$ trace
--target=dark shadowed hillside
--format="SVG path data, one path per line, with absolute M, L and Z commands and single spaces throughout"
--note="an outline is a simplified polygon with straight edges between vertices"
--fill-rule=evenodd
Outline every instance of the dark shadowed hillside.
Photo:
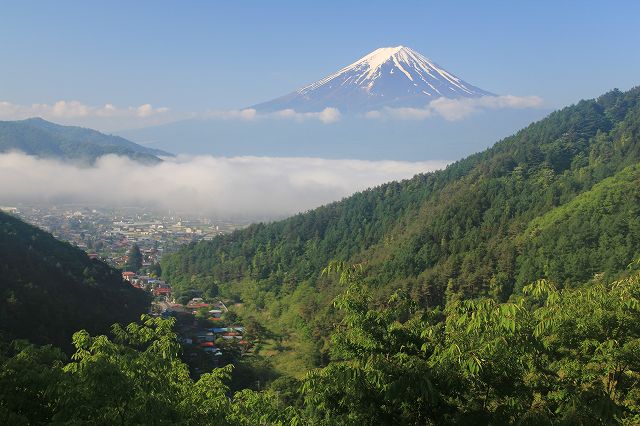
M 52 344 L 67 349 L 71 347 L 71 336 L 76 330 L 85 329 L 95 332 L 107 332 L 112 324 L 119 322 L 123 323 L 135 320 L 147 311 L 149 302 L 147 295 L 142 291 L 134 288 L 122 280 L 120 272 L 97 260 L 89 259 L 84 251 L 57 240 L 51 235 L 18 219 L 0 212 L 0 332 L 7 340 L 17 338 L 26 339 L 39 344 Z

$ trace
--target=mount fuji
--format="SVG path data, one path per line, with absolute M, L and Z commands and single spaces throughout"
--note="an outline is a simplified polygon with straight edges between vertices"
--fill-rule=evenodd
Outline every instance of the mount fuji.
M 421 54 L 407 47 L 397 46 L 377 49 L 359 60 L 322 79 L 301 88 L 287 95 L 250 107 L 260 112 L 271 112 L 290 109 L 300 112 L 316 112 L 328 108 L 336 108 L 343 112 L 365 112 L 387 107 L 397 108 L 406 107 L 423 107 L 432 100 L 442 97 L 452 99 L 487 96 L 495 96 L 494 94 L 469 84 Z
M 457 159 L 488 147 L 494 142 L 549 113 L 548 109 L 523 106 L 509 106 L 517 97 L 496 95 L 470 84 L 408 47 L 398 46 L 378 49 L 352 64 L 316 82 L 303 87 L 288 95 L 241 110 L 223 111 L 218 115 L 208 115 L 152 127 L 120 132 L 123 137 L 169 151 L 199 155 L 210 154 L 220 156 L 310 157 L 373 160 L 393 160 L 404 161 Z M 469 113 L 464 120 L 448 121 L 437 107 L 450 114 L 459 110 Z M 477 108 L 478 114 L 469 114 Z

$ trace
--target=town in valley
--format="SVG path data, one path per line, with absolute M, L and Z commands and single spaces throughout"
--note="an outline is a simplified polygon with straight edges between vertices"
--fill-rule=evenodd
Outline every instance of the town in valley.
M 182 245 L 205 240 L 210 240 L 216 236 L 226 234 L 245 227 L 246 223 L 202 217 L 150 211 L 138 208 L 124 208 L 118 209 L 70 205 L 30 206 L 1 206 L 0 210 L 18 217 L 85 251 L 89 257 L 99 259 L 121 270 L 123 279 L 133 286 L 149 293 L 152 298 L 151 315 L 176 318 L 176 330 L 183 348 L 184 358 L 194 374 L 198 375 L 218 366 L 231 363 L 239 357 L 249 353 L 252 345 L 244 336 L 244 326 L 237 320 L 237 316 L 218 298 L 208 298 L 196 291 L 186 294 L 176 295 L 170 284 L 160 278 L 159 264 L 163 255 L 176 251 Z M 139 250 L 140 262 L 135 271 L 128 270 L 131 250 Z

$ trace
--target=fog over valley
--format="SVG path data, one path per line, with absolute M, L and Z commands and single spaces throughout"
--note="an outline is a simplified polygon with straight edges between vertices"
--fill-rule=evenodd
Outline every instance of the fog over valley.
M 0 199 L 5 203 L 80 203 L 87 205 L 133 206 L 176 210 L 184 212 L 229 217 L 237 215 L 247 218 L 276 218 L 304 211 L 342 198 L 353 193 L 390 181 L 409 178 L 418 173 L 429 172 L 446 166 L 447 161 L 429 161 L 417 162 L 395 161 L 338 160 L 317 158 L 180 156 L 166 159 L 157 165 L 144 165 L 125 157 L 110 155 L 99 158 L 93 167 L 84 167 L 56 160 L 42 159 L 15 152 L 0 155 L 0 181 L 6 183 L 0 187 Z

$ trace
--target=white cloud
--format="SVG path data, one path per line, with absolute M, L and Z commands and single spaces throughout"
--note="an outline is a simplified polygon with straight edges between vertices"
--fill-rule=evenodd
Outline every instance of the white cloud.
M 18 120 L 33 117 L 38 117 L 66 124 L 82 125 L 96 127 L 102 130 L 112 130 L 132 127 L 141 127 L 165 123 L 177 118 L 170 113 L 169 108 L 163 107 L 157 108 L 148 103 L 139 106 L 117 107 L 111 103 L 107 103 L 101 106 L 90 106 L 74 100 L 69 101 L 61 100 L 51 104 L 38 103 L 29 105 L 20 105 L 5 101 L 0 101 L 0 120 Z
M 100 158 L 93 167 L 82 167 L 53 160 L 40 159 L 20 153 L 0 154 L 0 199 L 5 203 L 81 203 L 85 205 L 130 206 L 142 206 L 229 217 L 238 215 L 251 218 L 278 217 L 306 210 L 336 200 L 353 193 L 388 181 L 409 178 L 417 173 L 431 171 L 446 166 L 446 161 L 409 162 L 386 161 L 337 160 L 316 158 L 245 157 L 223 158 L 208 156 L 180 157 L 155 165 L 142 165 L 127 158 L 111 155 Z
M 215 110 L 206 112 L 203 117 L 208 118 L 226 120 L 240 120 L 249 121 L 269 119 L 278 119 L 298 121 L 298 122 L 312 120 L 317 120 L 327 124 L 335 122 L 339 120 L 341 116 L 339 109 L 329 107 L 319 112 L 298 112 L 292 109 L 286 109 L 273 112 L 261 113 L 252 108 L 239 110 Z
M 229 120 L 240 120 L 249 121 L 254 120 L 257 116 L 257 110 L 250 108 L 239 110 L 214 110 L 208 111 L 203 114 L 204 118 L 216 119 Z
M 201 118 L 217 120 L 235 120 L 248 121 L 265 120 L 318 121 L 329 125 L 338 121 L 343 117 L 339 109 L 328 107 L 319 112 L 299 112 L 292 109 L 263 113 L 251 108 L 231 110 L 212 110 L 204 112 L 178 113 L 164 107 L 154 107 L 148 103 L 138 106 L 118 107 L 111 103 L 107 103 L 101 106 L 90 106 L 74 100 L 61 100 L 51 104 L 38 103 L 30 105 L 20 105 L 5 101 L 0 101 L 0 120 L 15 120 L 38 116 L 65 124 L 81 125 L 105 131 L 109 131 L 138 128 L 162 124 L 188 118 Z M 482 110 L 493 109 L 533 108 L 542 106 L 542 99 L 536 96 L 522 97 L 508 95 L 504 96 L 488 96 L 476 98 L 451 99 L 439 98 L 432 101 L 423 108 L 386 108 L 365 113 L 365 118 L 376 119 L 423 120 L 438 116 L 450 121 L 456 121 Z
M 76 101 L 58 101 L 50 107 L 49 105 L 41 104 L 37 107 L 43 115 L 45 115 L 62 118 L 85 117 L 91 113 L 91 108 Z
M 103 106 L 99 111 L 98 109 L 97 115 L 102 116 L 108 117 L 112 116 L 117 115 L 118 111 L 118 109 L 112 104 L 108 103 Z
M 325 108 L 324 110 L 319 113 L 318 114 L 318 119 L 323 122 L 326 123 L 330 123 L 335 122 L 339 120 L 341 115 L 338 109 L 334 108 Z
M 543 102 L 541 98 L 534 96 L 521 97 L 510 95 L 503 96 L 486 96 L 475 98 L 467 98 L 455 99 L 439 98 L 432 101 L 423 108 L 385 108 L 379 111 L 370 111 L 365 114 L 365 118 L 376 119 L 390 119 L 423 120 L 436 116 L 440 116 L 449 121 L 456 121 L 482 110 L 493 109 L 511 109 L 534 108 L 542 106 Z
M 87 117 L 91 116 L 100 117 L 147 117 L 165 114 L 169 112 L 169 108 L 155 108 L 150 104 L 146 104 L 136 107 L 117 108 L 112 104 L 108 103 L 102 106 L 90 106 L 74 100 L 70 101 L 60 100 L 51 105 L 47 104 L 17 105 L 6 101 L 0 102 L 0 118 L 14 120 L 27 118 L 35 116 L 40 116 L 44 118 L 61 118 L 65 119 Z
M 328 107 L 319 112 L 298 112 L 292 109 L 288 109 L 277 111 L 276 112 L 263 114 L 262 116 L 267 118 L 271 117 L 289 119 L 297 121 L 314 120 L 318 120 L 324 123 L 332 123 L 338 121 L 341 116 L 339 109 Z
M 51 104 L 40 103 L 29 105 L 20 105 L 5 101 L 0 101 L 0 120 L 19 120 L 32 117 L 40 117 L 64 124 L 78 125 L 96 128 L 103 131 L 109 131 L 138 128 L 162 124 L 182 119 L 193 118 L 200 118 L 220 120 L 235 120 L 248 121 L 273 119 L 280 120 L 290 120 L 299 122 L 316 120 L 328 124 L 339 121 L 341 117 L 340 111 L 335 108 L 326 108 L 319 112 L 300 112 L 290 109 L 267 113 L 260 113 L 252 108 L 233 110 L 212 110 L 201 113 L 176 113 L 165 107 L 157 108 L 148 103 L 138 106 L 118 107 L 111 103 L 107 103 L 101 106 L 90 106 L 74 100 L 70 101 L 62 100 Z
M 480 109 L 517 109 L 539 107 L 542 105 L 542 99 L 536 96 L 519 97 L 511 95 L 503 96 L 486 96 L 478 98 L 450 99 L 440 98 L 432 101 L 429 105 L 433 110 L 448 120 L 453 121 L 461 119 L 471 114 Z
M 138 117 L 147 117 L 160 114 L 164 114 L 168 112 L 169 108 L 164 107 L 158 108 L 153 108 L 152 105 L 147 103 L 136 108 L 135 110 Z

